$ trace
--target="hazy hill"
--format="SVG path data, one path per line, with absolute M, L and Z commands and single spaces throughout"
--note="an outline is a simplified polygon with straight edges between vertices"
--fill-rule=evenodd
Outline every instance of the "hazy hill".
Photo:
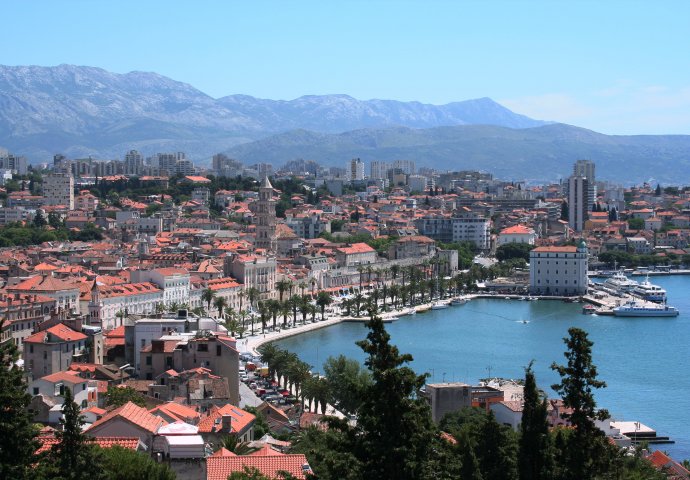
M 356 130 L 338 134 L 326 134 L 302 130 L 288 132 L 234 147 L 228 151 L 229 155 L 246 162 L 266 161 L 278 165 L 295 158 L 314 160 L 327 165 L 342 166 L 351 158 L 358 157 L 368 160 L 413 159 L 420 166 L 430 166 L 441 170 L 482 169 L 504 178 L 555 179 L 559 175 L 566 176 L 570 174 L 574 160 L 583 158 L 596 160 L 598 178 L 635 182 L 652 178 L 665 182 L 690 183 L 690 136 L 610 136 L 563 124 L 553 124 L 534 128 L 514 129 L 486 125 L 443 127 L 424 129 L 397 128 Z
M 49 159 L 53 153 L 61 152 L 73 157 L 89 155 L 104 158 L 121 158 L 127 149 L 136 148 L 145 153 L 183 149 L 194 159 L 204 158 L 238 143 L 297 128 L 334 133 L 358 128 L 400 126 L 423 128 L 445 125 L 490 124 L 518 128 L 531 127 L 545 123 L 516 114 L 487 98 L 437 106 L 411 102 L 379 100 L 361 101 L 345 95 L 306 96 L 290 101 L 263 100 L 241 94 L 215 99 L 189 85 L 154 73 L 138 72 L 116 74 L 98 68 L 62 65 L 55 67 L 21 66 L 0 66 L 0 145 L 14 152 L 28 155 L 33 162 Z

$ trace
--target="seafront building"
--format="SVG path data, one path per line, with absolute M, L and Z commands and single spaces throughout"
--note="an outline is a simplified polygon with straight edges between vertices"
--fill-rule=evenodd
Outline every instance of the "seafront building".
M 548 246 L 538 247 L 530 251 L 530 280 L 529 289 L 531 294 L 542 295 L 570 296 L 586 294 L 588 283 L 588 251 L 585 242 L 581 241 L 578 246 Z

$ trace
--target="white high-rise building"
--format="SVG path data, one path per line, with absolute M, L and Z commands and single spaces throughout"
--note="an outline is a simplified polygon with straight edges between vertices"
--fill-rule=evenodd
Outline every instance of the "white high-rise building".
M 415 162 L 411 160 L 396 160 L 392 162 L 391 168 L 396 169 L 400 169 L 404 174 L 411 175 L 415 173 Z
M 71 210 L 74 210 L 74 178 L 69 174 L 60 174 L 54 173 L 43 176 L 43 188 L 44 204 L 51 206 L 62 205 L 67 207 Z
M 124 165 L 124 173 L 127 175 L 140 175 L 143 169 L 144 159 L 142 155 L 138 151 L 134 150 L 131 150 L 125 154 Z
M 590 191 L 588 178 L 581 176 L 571 176 L 568 181 L 568 206 L 569 224 L 572 229 L 578 232 L 584 230 L 584 224 L 588 218 L 590 209 L 589 196 Z
M 391 168 L 387 162 L 376 160 L 372 160 L 370 167 L 370 178 L 375 180 L 387 178 L 388 169 Z
M 351 181 L 357 181 L 364 180 L 365 175 L 364 174 L 364 164 L 361 159 L 355 158 L 350 161 L 348 172 L 348 179 Z

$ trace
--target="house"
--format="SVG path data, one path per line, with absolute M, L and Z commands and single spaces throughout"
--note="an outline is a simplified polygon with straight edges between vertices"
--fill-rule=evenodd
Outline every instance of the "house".
M 340 266 L 355 266 L 375 263 L 377 260 L 377 254 L 375 250 L 365 243 L 356 243 L 335 249 L 336 260 Z
M 85 432 L 87 436 L 96 438 L 103 437 L 136 437 L 145 445 L 150 449 L 153 445 L 153 440 L 160 428 L 168 423 L 161 417 L 151 414 L 146 408 L 140 407 L 131 402 L 127 403 L 113 410 L 91 425 Z
M 73 396 L 74 402 L 83 409 L 96 406 L 98 401 L 98 396 L 95 382 L 89 380 L 81 377 L 75 372 L 62 371 L 33 380 L 28 388 L 29 392 L 33 395 L 39 395 L 57 397 L 64 397 L 66 388 L 69 388 Z
M 66 325 L 60 323 L 28 337 L 24 340 L 25 347 L 23 353 L 23 357 L 25 364 L 25 369 L 30 376 L 41 377 L 62 371 L 67 369 L 73 361 L 86 360 L 87 335 L 72 329 Z
M 170 401 L 152 408 L 149 412 L 164 419 L 166 421 L 171 423 L 181 421 L 193 425 L 198 424 L 201 414 L 194 408 L 171 401 Z
M 514 430 L 517 431 L 521 422 L 523 409 L 523 402 L 521 401 L 508 400 L 495 403 L 490 406 L 491 411 L 493 412 L 497 422 L 510 427 Z
M 207 480 L 227 480 L 228 476 L 234 472 L 244 472 L 245 468 L 252 469 L 256 469 L 263 475 L 269 478 L 274 479 L 283 478 L 278 474 L 281 472 L 286 472 L 296 479 L 304 479 L 313 472 L 312 471 L 304 454 L 286 454 L 284 455 L 269 455 L 261 456 L 257 455 L 237 456 L 212 456 L 207 459 Z
M 388 256 L 389 260 L 396 260 L 410 258 L 426 258 L 434 255 L 436 249 L 434 240 L 433 240 L 428 237 L 418 235 L 416 236 L 407 236 L 399 238 L 398 240 L 389 247 Z
M 588 264 L 588 255 L 586 243 L 582 240 L 578 247 L 570 246 L 548 246 L 538 247 L 530 251 L 530 293 L 540 295 L 584 295 L 587 290 L 588 280 L 587 276 Z
M 690 471 L 664 453 L 660 450 L 655 450 L 655 451 L 645 456 L 645 457 L 656 469 L 661 471 L 670 479 L 676 480 L 685 479 L 690 479 Z
M 537 235 L 533 229 L 522 225 L 516 225 L 511 227 L 505 228 L 499 232 L 498 241 L 499 246 L 511 243 L 523 243 L 531 245 L 534 245 L 536 240 Z
M 54 312 L 56 302 L 53 298 L 41 295 L 31 294 L 11 293 L 9 294 L 0 294 L 0 317 L 10 323 L 6 326 L 11 330 L 11 339 L 21 352 L 24 347 L 24 341 L 28 337 L 35 331 L 37 326 L 44 321 L 49 319 L 52 312 Z
M 216 444 L 224 437 L 228 435 L 232 435 L 242 442 L 254 441 L 254 427 L 256 416 L 239 408 L 231 404 L 227 404 L 221 407 L 212 407 L 208 413 L 200 421 L 198 425 L 198 430 L 206 442 Z
M 56 302 L 55 309 L 80 314 L 80 307 L 79 303 L 80 291 L 78 287 L 63 280 L 58 279 L 46 274 L 34 276 L 8 288 L 7 291 L 13 293 L 41 295 L 41 296 L 51 298 Z

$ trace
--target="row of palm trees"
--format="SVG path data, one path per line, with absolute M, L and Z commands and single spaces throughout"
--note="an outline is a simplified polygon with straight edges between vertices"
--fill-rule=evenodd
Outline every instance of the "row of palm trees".
M 322 320 L 325 320 L 325 309 L 334 301 L 327 291 L 319 291 L 314 299 L 309 295 L 294 294 L 282 300 L 287 289 L 282 281 L 276 283 L 280 299 L 259 300 L 260 292 L 253 287 L 239 293 L 240 305 L 237 311 L 232 307 L 227 305 L 225 298 L 216 296 L 215 292 L 209 287 L 202 292 L 202 301 L 206 303 L 210 313 L 212 303 L 216 310 L 218 318 L 222 319 L 233 336 L 237 333 L 241 336 L 247 331 L 247 321 L 249 321 L 251 334 L 254 335 L 254 322 L 256 314 L 261 322 L 262 331 L 266 329 L 268 321 L 272 319 L 272 327 L 274 331 L 277 327 L 278 318 L 282 316 L 282 328 L 298 325 L 298 313 L 301 314 L 302 323 L 307 323 L 307 317 L 311 317 L 312 322 L 316 321 L 316 315 L 320 311 Z M 243 309 L 243 298 L 247 298 L 251 311 Z
M 301 401 L 302 409 L 307 402 L 311 411 L 313 406 L 317 410 L 321 409 L 323 415 L 326 411 L 327 405 L 330 401 L 330 388 L 326 378 L 311 373 L 312 366 L 299 359 L 296 354 L 279 348 L 272 343 L 268 343 L 257 347 L 263 362 L 268 365 L 269 379 L 277 381 L 284 388 L 294 392 L 296 397 Z
M 390 306 L 396 309 L 400 306 L 415 305 L 454 295 L 477 291 L 478 283 L 498 277 L 508 275 L 512 272 L 514 265 L 504 262 L 487 267 L 479 265 L 473 265 L 469 270 L 461 272 L 451 278 L 442 277 L 442 269 L 443 263 L 431 261 L 405 267 L 394 265 L 388 269 L 377 271 L 383 274 L 375 278 L 374 287 L 368 297 L 362 294 L 362 288 L 349 299 L 343 300 L 341 306 L 348 316 L 353 314 L 358 316 L 371 310 L 372 305 L 385 311 Z M 387 273 L 390 273 L 392 282 L 386 282 Z

